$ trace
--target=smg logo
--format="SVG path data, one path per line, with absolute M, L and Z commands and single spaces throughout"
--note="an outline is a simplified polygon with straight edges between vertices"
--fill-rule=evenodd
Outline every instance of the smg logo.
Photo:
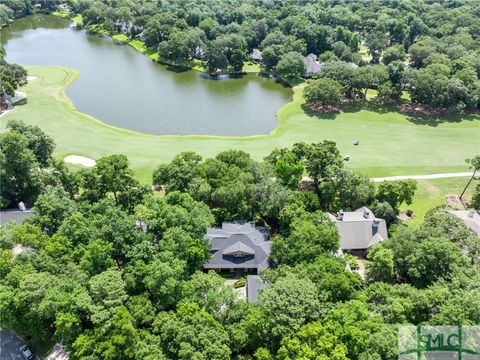
M 434 360 L 447 359 L 470 360 L 480 360 L 480 326 L 459 326 L 404 326 L 399 328 L 398 340 L 399 352 L 399 359 L 404 360 Z

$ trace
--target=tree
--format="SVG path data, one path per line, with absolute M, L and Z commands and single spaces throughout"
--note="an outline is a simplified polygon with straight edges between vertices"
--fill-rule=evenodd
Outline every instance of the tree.
M 34 214 L 32 218 L 32 223 L 38 226 L 45 232 L 49 234 L 55 233 L 65 219 L 76 212 L 77 208 L 76 204 L 65 191 L 62 187 L 56 187 L 52 188 L 48 188 L 41 194 L 39 196 L 33 208 Z
M 33 152 L 37 160 L 41 167 L 47 167 L 51 159 L 55 144 L 52 138 L 41 130 L 39 127 L 35 126 L 27 125 L 22 121 L 14 120 L 10 120 L 7 124 L 7 129 L 11 131 L 15 131 L 22 134 L 28 139 L 28 143 L 27 147 Z
M 246 57 L 247 44 L 245 39 L 243 36 L 236 34 L 228 34 L 220 37 L 212 41 L 207 48 L 207 53 L 205 59 L 207 68 L 209 72 L 215 74 L 223 72 L 229 68 L 234 72 L 241 72 L 243 67 L 243 63 Z
M 101 326 L 96 327 L 92 330 L 87 330 L 76 339 L 72 346 L 73 352 L 72 359 L 99 358 L 109 360 L 120 359 L 124 360 L 133 358 L 135 354 L 138 338 L 137 332 L 133 324 L 133 320 L 127 309 L 123 306 L 119 306 L 113 310 L 113 314 L 112 319 Z
M 386 248 L 380 244 L 376 244 L 373 248 L 369 250 L 367 257 L 368 261 L 366 265 L 366 276 L 369 282 L 375 282 L 380 281 L 388 283 L 392 282 L 394 279 L 394 268 L 393 253 L 391 249 Z
M 305 65 L 303 60 L 303 56 L 297 52 L 289 52 L 284 55 L 277 64 L 275 70 L 276 74 L 283 80 L 289 83 L 294 83 L 300 80 L 305 72 Z
M 184 277 L 185 267 L 185 262 L 175 258 L 172 253 L 164 253 L 158 258 L 146 266 L 146 275 L 144 279 L 144 283 L 146 287 L 152 295 L 156 302 L 157 307 L 161 309 L 168 309 L 175 305 L 179 298 L 181 287 L 181 282 Z
M 284 148 L 282 149 L 277 149 L 273 150 L 271 154 L 265 158 L 265 161 L 271 164 L 275 172 L 276 177 L 280 180 L 283 185 L 292 190 L 296 190 L 297 189 L 302 178 L 303 173 L 305 168 L 304 162 L 300 159 L 291 151 L 288 149 Z
M 88 282 L 89 292 L 92 299 L 95 305 L 91 318 L 93 323 L 100 326 L 114 315 L 118 307 L 122 306 L 127 299 L 127 295 L 125 289 L 125 285 L 120 272 L 114 269 L 110 269 L 90 278 Z
M 375 31 L 373 32 L 369 32 L 366 37 L 365 42 L 366 45 L 369 50 L 371 55 L 371 59 L 372 63 L 378 63 L 381 55 L 382 51 L 386 49 L 388 45 L 388 37 L 386 33 L 381 31 Z
M 123 155 L 113 155 L 99 159 L 93 169 L 84 171 L 83 176 L 83 183 L 84 191 L 80 197 L 91 202 L 95 202 L 108 197 L 111 193 L 116 203 L 129 211 L 133 211 L 134 207 L 141 202 L 149 190 L 145 187 L 140 185 L 134 176 L 134 172 L 129 167 L 128 159 Z
M 15 64 L 11 64 L 5 61 L 2 54 L 0 56 L 0 98 L 3 100 L 7 96 L 14 96 L 17 89 L 21 86 L 26 85 L 27 81 L 27 73 L 26 69 L 19 65 Z
M 202 160 L 201 156 L 194 152 L 184 152 L 175 156 L 173 160 L 168 164 L 162 164 L 153 171 L 153 184 L 158 185 L 164 185 L 167 192 L 174 191 L 186 191 L 190 183 L 196 175 L 196 169 Z
M 231 353 L 228 335 L 224 329 L 213 317 L 206 313 L 199 311 L 195 305 L 187 303 L 180 307 L 176 313 L 160 313 L 154 323 L 154 330 L 160 337 L 160 343 L 164 351 L 168 358 L 184 359 L 213 360 L 226 360 L 230 359 Z
M 108 242 L 100 240 L 95 240 L 82 248 L 82 253 L 79 264 L 83 271 L 87 273 L 91 276 L 101 273 L 114 266 L 116 264 L 112 258 L 113 252 L 113 245 Z
M 425 287 L 431 284 L 436 280 L 449 274 L 455 266 L 466 266 L 466 260 L 457 246 L 447 239 L 440 237 L 438 238 L 430 237 L 418 243 L 410 255 L 406 257 L 409 278 L 414 285 L 418 287 Z
M 39 179 L 39 165 L 33 152 L 28 147 L 28 139 L 23 135 L 16 131 L 7 131 L 0 135 L 0 194 L 1 207 L 17 206 L 20 201 L 24 202 L 29 206 L 33 205 L 40 191 L 41 187 Z
M 312 180 L 314 189 L 318 196 L 323 209 L 327 209 L 334 196 L 332 189 L 332 180 L 343 169 L 343 160 L 334 142 L 326 140 L 325 141 L 309 145 L 304 145 L 304 156 L 306 165 L 306 169 L 308 174 Z
M 357 273 L 347 270 L 346 265 L 344 260 L 327 254 L 322 254 L 316 258 L 314 262 L 307 264 L 300 264 L 295 267 L 295 271 L 298 271 L 301 276 L 308 278 L 316 285 L 318 291 L 325 300 L 333 303 L 351 300 L 363 286 L 363 282 Z
M 471 159 L 467 159 L 466 162 L 470 164 L 470 168 L 473 169 L 472 177 L 469 180 L 462 192 L 460 196 L 459 197 L 461 201 L 463 195 L 473 179 L 474 179 L 477 171 L 480 171 L 480 155 L 476 155 L 475 157 Z
M 183 300 L 197 305 L 201 311 L 205 311 L 222 324 L 227 317 L 230 309 L 234 304 L 236 297 L 232 287 L 225 286 L 223 278 L 212 271 L 211 271 L 206 274 L 201 272 L 196 272 L 189 281 L 185 282 L 182 286 L 182 298 Z
M 382 62 L 384 65 L 388 65 L 393 62 L 396 61 L 405 61 L 406 57 L 406 53 L 401 45 L 396 45 L 390 47 L 386 49 L 385 50 L 382 55 Z
M 266 311 L 269 321 L 269 326 L 273 344 L 278 344 L 282 338 L 296 334 L 300 327 L 308 322 L 318 320 L 322 312 L 322 308 L 317 295 L 315 285 L 309 280 L 292 274 L 278 280 L 262 291 L 259 298 L 259 303 Z
M 168 39 L 173 29 L 176 24 L 176 20 L 171 14 L 167 13 L 162 13 L 160 14 L 156 14 L 149 19 L 146 24 L 144 29 L 145 41 L 146 46 L 157 46 L 160 42 Z
M 304 97 L 307 104 L 311 106 L 317 104 L 323 106 L 338 106 L 340 103 L 341 85 L 335 80 L 327 78 L 321 78 L 314 81 L 307 85 L 304 90 Z
M 471 206 L 476 210 L 480 210 L 480 184 L 477 184 L 475 188 L 474 194 L 472 195 Z
M 379 184 L 377 190 L 376 198 L 380 201 L 385 201 L 389 203 L 398 214 L 399 208 L 402 203 L 411 204 L 417 185 L 416 181 L 411 179 L 406 180 L 396 181 L 389 182 L 385 181 Z
M 199 58 L 201 54 L 203 54 L 205 46 L 205 36 L 201 30 L 197 29 L 190 29 L 182 31 L 175 29 L 171 34 L 168 40 L 164 41 L 159 44 L 159 53 L 160 57 L 163 61 L 172 62 L 173 64 L 180 65 L 186 64 L 191 59 Z
M 286 236 L 278 236 L 273 238 L 272 252 L 271 257 L 280 264 L 287 264 L 294 265 L 302 262 L 306 263 L 315 261 L 316 258 L 322 254 L 334 253 L 339 248 L 339 236 L 335 225 L 326 215 L 320 212 L 310 214 L 305 214 L 299 218 L 294 220 L 290 227 L 290 233 Z
M 347 360 L 347 347 L 338 340 L 336 336 L 328 332 L 320 322 L 313 322 L 301 327 L 297 334 L 282 339 L 276 358 L 280 360 L 298 359 L 313 360 L 324 360 L 328 359 L 339 360 Z
M 339 342 L 345 344 L 347 348 L 347 358 L 357 358 L 361 353 L 369 350 L 368 345 L 369 340 L 372 335 L 381 329 L 382 322 L 380 317 L 369 311 L 367 304 L 359 300 L 352 300 L 347 302 L 338 304 L 327 314 L 322 322 L 328 332 L 336 336 Z

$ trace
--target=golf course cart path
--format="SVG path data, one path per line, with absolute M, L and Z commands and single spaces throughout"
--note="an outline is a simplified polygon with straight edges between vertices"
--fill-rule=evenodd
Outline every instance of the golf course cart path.
M 64 162 L 77 165 L 81 165 L 88 168 L 95 166 L 96 162 L 94 159 L 88 158 L 83 156 L 73 155 L 69 155 L 65 157 Z
M 375 178 L 371 178 L 371 181 L 376 182 L 389 181 L 393 181 L 411 179 L 417 180 L 438 179 L 442 178 L 465 177 L 471 177 L 473 174 L 473 172 L 458 172 L 456 173 L 443 173 L 423 175 L 413 175 L 395 176 Z

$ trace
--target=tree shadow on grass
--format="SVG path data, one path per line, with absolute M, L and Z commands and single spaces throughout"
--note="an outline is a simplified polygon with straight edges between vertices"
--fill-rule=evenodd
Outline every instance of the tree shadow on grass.
M 447 111 L 435 110 L 431 113 L 426 113 L 416 112 L 411 109 L 406 111 L 408 103 L 400 101 L 386 103 L 373 99 L 371 100 L 346 103 L 341 107 L 341 111 L 345 113 L 353 113 L 365 110 L 380 114 L 395 113 L 405 116 L 408 121 L 414 124 L 419 125 L 434 127 L 444 123 L 459 123 L 463 121 L 471 121 L 480 120 L 480 113 L 476 111 L 463 113 L 452 111 Z M 333 120 L 337 117 L 338 113 L 328 113 L 316 112 L 309 108 L 306 104 L 301 104 L 302 108 L 307 116 L 325 120 Z
M 339 111 L 335 112 L 319 112 L 312 110 L 309 106 L 304 103 L 304 104 L 300 105 L 304 112 L 308 117 L 312 117 L 316 118 L 320 120 L 335 120 L 337 116 L 340 112 Z
M 428 126 L 432 127 L 436 127 L 441 124 L 446 123 L 459 123 L 463 121 L 471 121 L 480 120 L 480 114 L 470 114 L 454 113 L 442 115 L 434 114 L 436 115 L 414 114 L 410 114 L 401 112 L 406 116 L 407 120 L 414 124 Z
M 362 100 L 360 101 L 348 103 L 342 106 L 342 111 L 346 113 L 351 113 L 360 111 L 365 110 L 381 114 L 384 114 L 398 111 L 395 104 L 389 103 L 385 103 L 378 101 L 374 100 L 370 100 L 364 101 Z

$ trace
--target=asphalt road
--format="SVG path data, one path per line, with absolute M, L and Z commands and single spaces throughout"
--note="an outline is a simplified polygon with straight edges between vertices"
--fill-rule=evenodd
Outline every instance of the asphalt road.
M 369 178 L 372 182 L 395 181 L 401 180 L 412 179 L 417 180 L 438 179 L 442 178 L 465 177 L 471 177 L 473 174 L 473 172 L 458 172 L 456 173 L 440 173 L 436 174 L 418 175 L 409 175 L 395 176 L 375 178 Z M 311 179 L 307 176 L 302 177 L 302 181 L 308 181 Z
M 20 348 L 26 344 L 24 341 L 13 332 L 6 330 L 0 330 L 0 360 L 4 360 L 23 359 L 20 353 Z

